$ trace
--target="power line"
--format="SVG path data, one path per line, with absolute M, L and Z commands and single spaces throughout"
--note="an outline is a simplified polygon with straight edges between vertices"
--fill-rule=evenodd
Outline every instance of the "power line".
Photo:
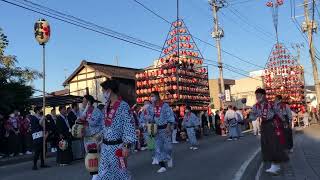
M 272 33 L 269 32 L 264 30 L 264 29 L 257 25 L 252 23 L 249 23 L 249 19 L 243 15 L 236 9 L 232 7 L 230 7 L 229 11 L 230 11 L 241 20 L 245 23 L 258 31 L 264 35 L 268 38 L 273 39 L 271 40 L 275 40 L 275 38 L 274 38 Z
M 261 81 L 263 80 L 259 79 L 249 76 L 238 71 L 236 71 L 233 69 L 229 67 L 224 67 L 225 69 L 231 72 L 244 76 L 255 80 Z M 213 67 L 217 67 L 219 66 L 215 64 L 205 63 L 206 65 L 215 66 Z
M 246 0 L 242 1 L 238 1 L 234 2 L 235 1 L 230 2 L 229 6 L 230 5 L 231 6 L 243 4 L 250 2 L 253 2 L 255 0 Z
M 235 67 L 226 63 L 222 63 L 223 67 L 226 66 L 227 66 L 234 69 L 244 72 L 249 74 L 250 72 L 247 71 L 239 68 L 237 67 Z M 213 60 L 209 59 L 204 59 L 205 61 L 214 62 L 212 63 L 217 63 L 218 66 L 218 61 Z
M 249 34 L 253 34 L 252 33 L 255 35 L 264 42 L 268 43 L 269 45 L 269 42 L 272 42 L 268 40 L 263 37 L 259 36 L 256 32 L 255 34 L 255 31 L 251 31 L 248 29 L 242 26 L 244 24 L 235 20 L 231 17 L 227 16 L 225 13 L 221 12 L 220 12 L 223 16 L 224 17 L 227 19 L 228 19 L 233 22 L 239 25 L 240 28 L 245 32 Z
M 154 15 L 168 23 L 171 24 L 171 22 L 170 22 L 156 13 L 152 10 L 140 2 L 136 0 L 132 0 L 134 1 L 144 8 L 145 9 L 150 12 Z
M 259 68 L 265 68 L 262 66 L 258 65 L 246 60 L 239 57 L 233 54 L 228 52 L 223 49 L 221 49 L 223 52 L 239 60 L 247 63 Z M 208 45 L 216 48 L 216 46 L 212 44 L 202 40 L 196 37 L 193 37 L 196 39 L 202 42 L 203 43 L 204 43 Z
M 58 11 L 32 2 L 27 0 L 23 0 L 26 2 L 27 2 L 33 6 L 37 6 L 38 7 L 32 7 L 39 10 L 39 6 L 41 11 L 49 12 L 48 13 L 52 15 L 52 11 L 54 16 L 55 15 L 56 15 L 63 18 L 67 18 L 67 19 L 72 21 L 76 21 L 80 23 L 84 24 L 91 27 L 91 26 L 98 29 L 105 31 L 111 34 L 113 34 L 117 36 L 141 43 L 145 45 L 153 47 L 157 49 L 161 49 L 162 47 L 158 45 L 153 44 L 125 34 L 123 33 L 118 32 L 102 26 L 100 26 L 96 24 L 79 18 L 74 16 L 63 13 Z M 25 3 L 21 2 L 19 2 L 26 5 L 30 7 L 31 6 Z M 16 0 L 14 1 L 18 2 L 20 1 Z
M 125 38 L 133 40 L 146 45 L 161 49 L 161 47 L 157 45 L 149 43 L 125 34 L 121 33 L 118 32 L 102 26 L 100 26 L 94 23 L 81 19 L 74 16 L 63 13 L 53 9 L 51 9 L 42 5 L 34 3 L 34 2 L 27 0 L 23 0 L 24 2 L 19 1 L 17 0 L 13 0 L 15 1 L 25 5 L 29 7 L 35 8 L 35 9 L 49 13 L 49 14 L 57 16 L 68 19 L 68 20 L 75 21 L 82 24 L 99 29 L 100 29 L 109 33 L 112 34 Z M 28 3 L 23 3 L 26 2 Z
M 97 30 L 89 26 L 89 27 L 76 21 L 73 21 L 69 19 L 63 18 L 58 16 L 43 12 L 41 12 L 38 10 L 32 9 L 32 7 L 27 7 L 20 4 L 19 4 L 5 0 L 0 0 L 4 2 L 24 9 L 30 11 L 49 17 L 75 26 L 101 34 L 126 42 L 132 44 L 149 49 L 154 51 L 161 52 L 161 50 L 154 48 L 156 47 L 151 47 L 146 44 L 151 44 L 152 43 L 144 42 L 147 43 L 145 44 L 144 43 L 140 42 L 134 42 L 133 40 L 129 40 L 122 37 L 118 37 L 114 34 L 111 34 L 107 32 L 103 32 L 102 30 Z
M 309 44 L 308 40 L 306 36 L 307 35 L 303 33 L 301 29 L 300 25 L 295 16 L 295 0 L 290 0 L 291 12 L 291 18 L 295 26 L 298 30 L 303 38 L 307 44 Z M 314 48 L 316 52 L 315 51 L 316 56 L 318 54 L 320 54 L 320 53 L 316 47 L 314 47 Z M 318 60 L 320 61 L 319 58 Z
M 221 51 L 241 61 L 252 65 L 260 68 L 265 68 L 263 67 L 258 65 L 250 62 L 251 61 L 244 60 L 244 59 L 237 56 L 223 49 L 221 49 Z M 144 8 L 150 12 L 158 17 L 162 17 L 160 19 L 164 20 L 166 22 L 171 25 L 171 23 L 167 20 L 154 11 L 150 9 L 151 8 L 146 9 L 147 7 L 140 2 L 136 0 L 132 0 L 137 3 Z M 194 36 L 192 37 L 195 39 L 196 39 L 201 42 L 211 46 L 217 48 L 216 46 L 206 41 L 202 40 L 201 39 Z

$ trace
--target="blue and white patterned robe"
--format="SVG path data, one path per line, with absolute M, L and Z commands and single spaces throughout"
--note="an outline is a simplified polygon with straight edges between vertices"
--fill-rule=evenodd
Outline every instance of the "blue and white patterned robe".
M 225 121 L 228 127 L 229 135 L 230 138 L 237 138 L 241 135 L 239 134 L 238 133 L 238 129 L 237 131 L 238 126 L 237 115 L 235 111 L 233 110 L 228 110 L 225 115 Z
M 190 112 L 191 113 L 189 118 L 188 116 L 189 114 L 185 114 L 182 124 L 182 125 L 187 131 L 188 136 L 190 144 L 193 146 L 198 144 L 197 141 L 196 137 L 195 128 L 200 125 L 200 121 L 199 119 L 194 113 Z
M 261 118 L 263 114 L 263 108 L 265 104 L 266 103 L 268 103 L 268 108 L 266 120 L 268 121 L 272 121 L 275 114 L 274 109 L 272 103 L 267 102 L 265 102 L 260 104 L 259 103 L 255 104 L 252 108 L 252 110 L 249 117 L 250 119 L 250 120 L 254 121 L 258 118 Z
M 279 103 L 274 103 L 274 110 L 276 114 L 280 117 L 282 121 L 287 123 L 291 123 L 292 119 L 292 113 L 290 108 L 289 105 L 285 104 L 281 102 Z
M 170 160 L 172 157 L 172 142 L 171 144 L 172 139 L 171 134 L 168 133 L 166 129 L 158 129 L 158 131 L 155 138 L 156 143 L 155 148 L 155 157 L 159 162 L 166 161 Z M 158 125 L 156 126 L 161 126 L 167 124 L 173 124 L 175 121 L 174 114 L 171 108 L 167 103 L 163 103 L 160 113 L 160 117 L 159 118 L 155 117 L 154 106 L 153 104 L 151 108 L 150 109 L 150 114 L 152 118 L 151 121 L 153 121 Z
M 135 128 L 132 114 L 130 112 L 130 107 L 126 102 L 122 101 L 119 106 L 115 115 L 113 119 L 110 127 L 103 126 L 102 134 L 104 139 L 108 141 L 113 141 L 117 140 L 122 139 L 124 143 L 134 144 L 136 140 Z M 101 151 L 99 165 L 99 169 L 97 179 L 100 180 L 125 180 L 132 179 L 128 169 L 121 169 L 119 165 L 119 159 L 115 155 L 116 150 L 121 149 L 123 144 L 115 145 L 109 145 L 101 144 Z
M 96 108 L 95 107 L 92 113 L 91 118 L 87 118 L 88 126 L 86 129 L 85 134 L 85 136 L 92 136 L 102 131 L 102 128 L 104 116 L 103 112 L 100 109 Z
M 147 108 L 142 110 L 140 115 L 139 117 L 140 123 L 143 128 L 143 135 L 146 143 L 147 142 L 149 141 L 149 135 L 146 127 L 147 123 L 148 123 L 152 122 L 151 111 L 151 105 Z
M 84 140 L 84 144 L 85 152 L 88 152 L 87 146 L 91 144 L 95 144 L 97 143 L 95 139 L 92 137 L 96 134 L 102 131 L 102 127 L 103 123 L 104 115 L 101 110 L 97 109 L 99 108 L 94 108 L 94 109 L 90 118 L 88 117 L 86 117 L 86 121 L 88 122 L 88 126 L 85 126 Z M 87 115 L 81 115 L 84 117 Z M 86 113 L 85 111 L 84 113 Z

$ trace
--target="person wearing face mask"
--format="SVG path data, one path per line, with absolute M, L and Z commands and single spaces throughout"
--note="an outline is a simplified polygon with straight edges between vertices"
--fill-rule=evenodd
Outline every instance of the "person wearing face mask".
M 286 138 L 286 148 L 288 151 L 289 152 L 293 152 L 293 139 L 291 126 L 292 118 L 292 113 L 290 108 L 289 105 L 282 102 L 282 97 L 281 95 L 277 95 L 275 99 L 274 106 L 275 111 L 276 113 L 281 119 L 284 125 L 284 130 Z
M 101 126 L 103 123 L 103 113 L 98 108 L 94 107 L 94 103 L 95 101 L 92 95 L 85 95 L 83 98 L 82 106 L 85 107 L 85 108 L 77 121 L 79 123 L 80 123 L 84 124 L 85 128 L 84 139 L 85 151 L 88 152 L 88 145 L 92 144 L 96 144 L 95 135 L 97 135 L 99 131 L 100 132 L 102 128 Z
M 279 175 L 280 170 L 280 163 L 288 161 L 289 157 L 285 151 L 285 139 L 282 122 L 280 118 L 278 118 L 274 109 L 274 105 L 270 102 L 267 101 L 266 96 L 266 91 L 260 88 L 255 91 L 257 102 L 253 107 L 250 115 L 250 119 L 253 120 L 260 118 L 261 122 L 261 149 L 263 161 L 267 162 L 271 162 L 271 167 L 265 172 L 275 175 Z
M 105 108 L 103 125 L 102 123 L 101 138 L 103 143 L 101 145 L 98 175 L 97 175 L 96 179 L 101 180 L 127 180 L 132 179 L 127 167 L 127 159 L 129 155 L 129 148 L 137 141 L 135 130 L 133 117 L 128 104 L 118 95 L 119 91 L 119 84 L 117 80 L 108 80 L 100 84 L 107 102 Z
M 200 121 L 198 117 L 193 113 L 191 111 L 191 107 L 189 106 L 187 106 L 185 111 L 185 115 L 183 120 L 182 125 L 187 131 L 188 139 L 189 137 L 189 142 L 191 145 L 190 149 L 192 150 L 196 150 L 199 148 L 197 147 L 198 143 L 196 137 L 195 129 L 198 129 L 200 125 Z
M 172 150 L 172 142 L 171 144 L 172 138 L 171 134 L 172 132 L 172 126 L 175 121 L 174 114 L 171 108 L 168 104 L 163 102 L 160 98 L 159 92 L 158 91 L 154 91 L 153 93 L 152 91 L 150 98 L 152 102 L 152 110 L 151 115 L 152 119 L 155 123 L 157 126 L 157 133 L 155 137 L 156 144 L 155 147 L 155 156 L 158 161 L 159 161 L 160 169 L 156 172 L 161 173 L 162 173 L 166 171 L 166 161 L 168 165 L 168 167 L 173 167 Z
M 98 108 L 93 105 L 95 101 L 92 95 L 85 95 L 82 100 L 82 109 L 79 114 L 79 118 L 76 121 L 76 123 L 79 123 L 84 125 L 84 136 L 83 140 L 85 152 L 89 154 L 89 148 L 87 147 L 94 146 L 98 146 L 98 140 L 97 138 L 102 129 L 103 122 L 104 116 L 103 112 Z M 94 176 L 92 179 L 96 179 L 97 175 L 97 171 L 96 173 L 92 173 L 90 174 Z

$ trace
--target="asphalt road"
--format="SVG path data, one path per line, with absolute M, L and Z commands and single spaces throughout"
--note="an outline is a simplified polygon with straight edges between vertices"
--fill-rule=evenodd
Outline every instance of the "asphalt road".
M 151 165 L 151 152 L 139 152 L 131 155 L 129 162 L 129 168 L 135 180 L 198 180 L 232 180 L 240 168 L 259 147 L 259 141 L 255 136 L 248 134 L 240 140 L 236 141 L 226 141 L 226 137 L 216 136 L 204 137 L 200 142 L 199 150 L 195 151 L 189 150 L 187 143 L 181 143 L 174 146 L 174 168 L 170 169 L 165 173 L 161 174 L 157 174 L 156 172 L 159 167 Z M 87 180 L 91 178 L 85 169 L 83 160 L 74 162 L 72 165 L 64 167 L 59 167 L 55 166 L 53 157 L 52 159 L 48 159 L 48 164 L 52 166 L 51 168 L 34 171 L 31 170 L 32 163 L 28 162 L 0 167 L 0 179 L 4 180 Z

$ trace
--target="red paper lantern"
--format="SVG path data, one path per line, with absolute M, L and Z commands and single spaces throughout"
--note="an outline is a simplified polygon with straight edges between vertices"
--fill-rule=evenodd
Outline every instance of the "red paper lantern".
M 177 90 L 177 85 L 174 85 L 172 86 L 173 90 Z M 180 87 L 179 86 L 179 88 L 180 88 Z

